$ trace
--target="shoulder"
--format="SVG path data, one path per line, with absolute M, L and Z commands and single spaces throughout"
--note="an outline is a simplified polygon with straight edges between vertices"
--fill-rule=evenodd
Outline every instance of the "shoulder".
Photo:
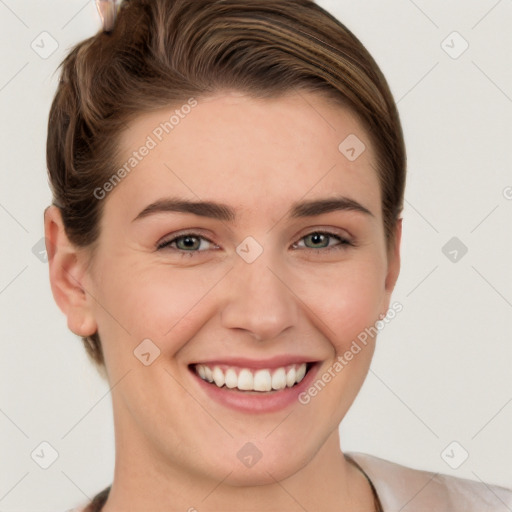
M 512 509 L 512 490 L 478 481 L 460 478 L 444 474 L 414 469 L 371 455 L 358 452 L 347 452 L 346 456 L 354 461 L 362 468 L 373 484 L 383 507 L 384 512 L 430 512 L 434 510 L 438 512 L 505 512 Z

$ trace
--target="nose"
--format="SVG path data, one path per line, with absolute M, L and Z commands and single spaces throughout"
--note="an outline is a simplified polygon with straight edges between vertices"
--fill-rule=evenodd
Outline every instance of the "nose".
M 258 342 L 276 338 L 287 329 L 297 324 L 299 312 L 297 299 L 293 293 L 293 287 L 287 278 L 284 270 L 279 271 L 275 265 L 262 255 L 256 261 L 250 264 L 240 260 L 235 264 L 235 268 L 230 272 L 226 288 L 227 299 L 221 313 L 221 322 L 223 327 L 231 329 L 240 329 L 250 333 Z

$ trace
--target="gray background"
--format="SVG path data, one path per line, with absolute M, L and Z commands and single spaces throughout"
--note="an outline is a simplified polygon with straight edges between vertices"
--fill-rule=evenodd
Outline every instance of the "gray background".
M 342 443 L 344 450 L 368 452 L 410 466 L 512 487 L 512 374 L 511 370 L 512 258 L 511 225 L 512 214 L 511 129 L 512 91 L 511 42 L 512 2 L 491 0 L 449 2 L 412 0 L 367 1 L 322 0 L 317 2 L 338 17 L 359 37 L 379 63 L 398 102 L 408 149 L 408 178 L 402 251 L 402 270 L 394 297 L 405 309 L 381 332 L 371 371 L 357 400 L 342 425 Z M 0 213 L 2 260 L 0 275 L 1 344 L 0 429 L 1 433 L 0 484 L 0 511 L 60 511 L 86 500 L 112 481 L 114 458 L 113 431 L 109 388 L 88 361 L 78 337 L 67 330 L 65 318 L 53 301 L 48 278 L 48 265 L 36 255 L 43 232 L 43 210 L 51 201 L 46 175 L 45 154 L 47 116 L 58 78 L 55 70 L 71 45 L 94 34 L 101 24 L 92 0 L 0 0 L 0 50 L 1 168 Z M 52 452 L 43 443 L 47 441 L 59 455 L 47 470 L 40 467 Z M 45 456 L 31 458 L 33 450 Z M 469 250 L 463 256 L 461 243 Z

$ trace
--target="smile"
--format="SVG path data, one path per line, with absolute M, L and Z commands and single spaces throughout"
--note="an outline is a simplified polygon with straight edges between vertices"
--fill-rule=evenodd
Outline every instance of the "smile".
M 268 368 L 257 369 L 229 366 L 209 366 L 205 364 L 198 364 L 194 366 L 195 373 L 204 381 L 214 384 L 220 388 L 236 389 L 240 391 L 249 391 L 266 392 L 277 391 L 292 387 L 302 381 L 306 374 L 308 369 L 308 363 L 301 363 L 284 366 L 272 369 Z
M 296 357 L 292 359 L 288 356 L 281 356 L 272 360 L 262 361 L 239 359 L 198 362 L 189 365 L 189 370 L 191 374 L 199 392 L 204 394 L 208 402 L 212 401 L 236 411 L 244 413 L 272 413 L 299 404 L 298 397 L 311 384 L 321 365 L 319 360 L 314 361 Z

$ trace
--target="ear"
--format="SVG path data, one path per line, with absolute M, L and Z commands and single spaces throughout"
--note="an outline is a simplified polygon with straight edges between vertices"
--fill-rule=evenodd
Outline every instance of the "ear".
M 97 326 L 91 305 L 91 297 L 82 284 L 87 264 L 85 252 L 81 251 L 70 243 L 65 232 L 60 209 L 53 205 L 46 208 L 44 215 L 44 224 L 46 247 L 48 257 L 51 288 L 55 300 L 58 306 L 66 316 L 68 328 L 74 333 L 80 336 L 90 336 L 96 332 Z
M 395 227 L 395 234 L 393 242 L 387 251 L 387 271 L 384 286 L 385 295 L 384 296 L 384 304 L 381 313 L 381 317 L 385 316 L 389 308 L 392 293 L 395 287 L 400 271 L 401 260 L 400 255 L 402 228 L 402 218 L 397 220 Z

